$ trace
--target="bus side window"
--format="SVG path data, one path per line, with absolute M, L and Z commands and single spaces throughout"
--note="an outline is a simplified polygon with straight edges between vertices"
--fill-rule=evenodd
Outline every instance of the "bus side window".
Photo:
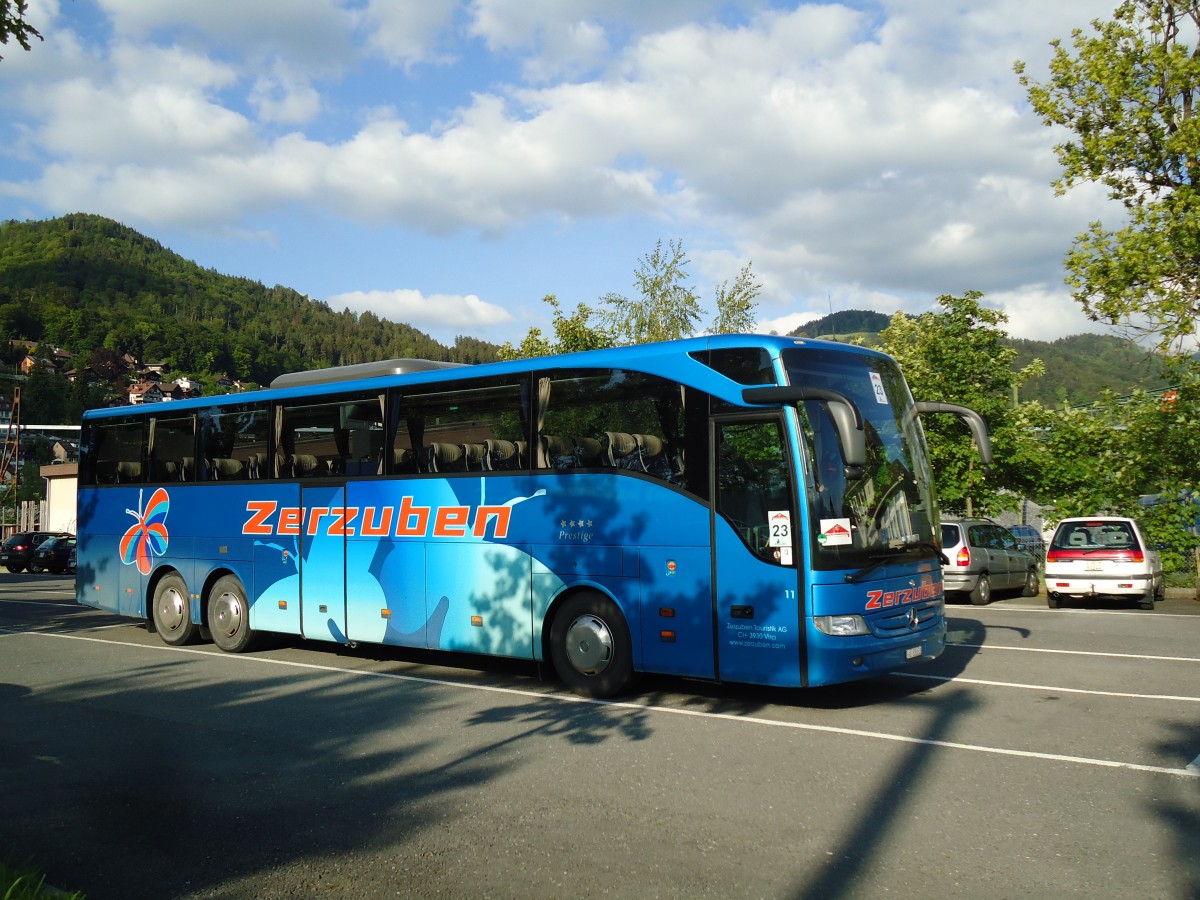
M 435 390 L 398 396 L 397 424 L 393 441 L 393 470 L 396 474 L 473 472 L 478 473 L 528 468 L 528 417 L 524 377 L 508 377 L 437 385 Z
M 111 421 L 98 422 L 90 425 L 91 433 L 85 444 L 91 451 L 81 462 L 81 484 L 104 484 L 135 483 L 143 481 L 145 449 L 145 421 L 138 419 L 119 419 Z
M 740 422 L 720 423 L 717 428 L 717 511 L 737 532 L 756 555 L 764 559 L 774 559 L 776 550 L 769 545 L 770 513 L 777 511 L 793 512 L 788 483 L 783 438 L 778 420 L 761 422 Z
M 196 424 L 193 415 L 179 416 L 153 416 L 148 450 L 149 464 L 149 481 L 154 482 L 190 480 L 190 476 L 185 477 L 185 460 L 194 457 L 195 447 Z
M 247 403 L 228 406 L 207 408 L 200 411 L 197 424 L 200 452 L 195 457 L 183 456 L 181 469 L 188 474 L 183 480 L 220 481 L 270 477 L 266 462 L 271 429 L 269 408 L 265 403 Z
M 641 473 L 680 485 L 685 484 L 684 448 L 689 439 L 685 423 L 698 420 L 685 414 L 685 389 L 677 383 L 651 375 L 625 370 L 557 370 L 539 379 L 539 420 L 541 424 L 539 468 L 559 469 L 605 467 Z M 701 422 L 707 422 L 707 397 L 697 392 L 691 392 L 695 402 L 704 405 Z M 705 426 L 701 425 L 694 440 L 703 440 Z

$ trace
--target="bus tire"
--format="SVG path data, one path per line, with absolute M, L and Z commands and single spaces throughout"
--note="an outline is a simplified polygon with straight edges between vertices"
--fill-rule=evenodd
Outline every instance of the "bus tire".
M 233 653 L 250 651 L 257 642 L 258 635 L 249 626 L 249 605 L 245 591 L 240 581 L 235 576 L 225 575 L 213 584 L 208 596 L 208 627 L 214 642 L 221 650 Z
M 557 675 L 573 692 L 588 697 L 603 698 L 616 696 L 626 689 L 633 681 L 632 645 L 627 624 L 619 609 L 609 598 L 594 592 L 575 595 L 567 599 L 555 614 L 550 630 L 550 657 Z
M 152 602 L 152 615 L 155 629 L 164 643 L 173 646 L 181 646 L 192 643 L 199 636 L 199 626 L 192 622 L 190 616 L 190 607 L 186 584 L 178 573 L 171 573 L 164 576 L 156 586 Z
M 991 596 L 991 591 L 990 580 L 987 574 L 985 573 L 980 575 L 975 587 L 970 592 L 969 597 L 972 604 L 977 605 L 986 605 L 990 602 Z

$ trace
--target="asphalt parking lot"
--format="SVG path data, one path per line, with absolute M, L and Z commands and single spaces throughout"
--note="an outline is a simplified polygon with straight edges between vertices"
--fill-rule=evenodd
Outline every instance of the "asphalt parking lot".
M 1173 595 L 1151 612 L 1096 603 L 1049 611 L 1043 598 L 1000 598 L 985 608 L 954 602 L 947 606 L 950 646 L 940 659 L 897 675 L 833 689 L 793 692 L 650 678 L 620 702 L 581 702 L 521 663 L 286 642 L 252 654 L 226 655 L 207 645 L 171 649 L 138 625 L 77 606 L 65 578 L 0 575 L 0 759 L 6 760 L 6 809 L 0 835 L 3 852 L 37 858 L 54 883 L 103 898 L 491 896 L 579 897 L 1198 897 L 1200 889 L 1200 602 Z

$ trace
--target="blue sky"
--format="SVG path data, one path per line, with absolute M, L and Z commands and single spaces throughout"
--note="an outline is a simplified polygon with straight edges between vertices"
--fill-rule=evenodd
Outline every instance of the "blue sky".
M 532 325 L 548 329 L 547 293 L 569 310 L 612 292 L 633 294 L 633 271 L 656 241 L 681 240 L 689 253 L 691 282 L 705 302 L 748 261 L 764 287 L 757 309 L 760 331 L 786 331 L 836 309 L 925 312 L 939 295 L 977 289 L 1008 314 L 1010 335 L 1047 340 L 1092 329 L 1063 285 L 1062 258 L 1090 220 L 1114 215 L 1100 190 L 1086 188 L 1055 198 L 1055 135 L 1029 111 L 1011 64 L 1021 58 L 1042 78 L 1051 41 L 1112 12 L 1116 0 L 917 0 L 805 4 L 704 0 L 104 0 L 30 0 L 28 19 L 46 37 L 27 53 L 9 43 L 0 66 L 0 218 L 41 219 L 77 211 L 108 215 L 215 271 L 294 288 L 311 298 L 409 323 L 445 342 L 462 333 L 494 342 L 518 341 Z

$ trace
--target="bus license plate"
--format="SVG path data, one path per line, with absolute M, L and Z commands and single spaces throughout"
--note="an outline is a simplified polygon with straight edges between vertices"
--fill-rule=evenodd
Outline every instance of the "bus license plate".
M 1085 567 L 1086 571 L 1103 571 L 1103 562 L 1099 561 L 1088 561 Z
M 906 649 L 906 659 L 912 659 L 922 655 L 922 646 L 915 646 Z

